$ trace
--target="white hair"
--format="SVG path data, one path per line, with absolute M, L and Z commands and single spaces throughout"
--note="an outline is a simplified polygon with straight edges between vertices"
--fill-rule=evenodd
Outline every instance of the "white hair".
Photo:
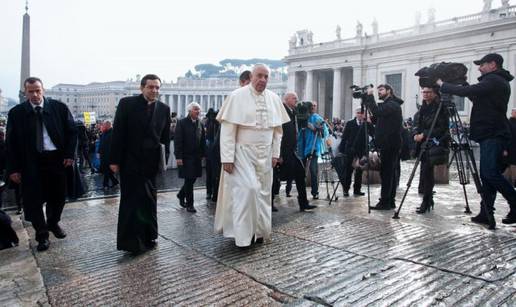
M 283 96 L 283 100 L 286 101 L 287 98 L 291 96 L 293 96 L 297 99 L 298 99 L 298 95 L 294 92 L 288 92 Z
M 186 110 L 188 113 L 193 110 L 193 108 L 197 107 L 197 109 L 198 107 L 201 111 L 202 109 L 199 103 L 195 102 L 192 102 L 186 106 Z
M 257 69 L 259 68 L 263 68 L 267 70 L 268 74 L 270 74 L 270 69 L 266 64 L 258 63 L 260 64 L 255 64 L 252 69 L 251 74 L 254 74 Z

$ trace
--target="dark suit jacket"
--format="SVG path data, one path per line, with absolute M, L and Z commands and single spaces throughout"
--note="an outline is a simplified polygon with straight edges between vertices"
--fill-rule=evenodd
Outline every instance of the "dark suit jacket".
M 174 152 L 176 159 L 183 159 L 183 166 L 179 166 L 179 177 L 182 178 L 191 178 L 189 179 L 197 178 L 202 176 L 202 158 L 205 156 L 206 148 L 205 130 L 199 118 L 198 120 L 200 127 L 200 134 L 198 139 L 197 134 L 197 123 L 194 123 L 188 116 L 178 121 L 175 132 L 174 147 Z
M 167 157 L 169 153 L 170 133 L 170 108 L 164 103 L 157 101 L 153 113 L 152 118 L 149 122 L 147 115 L 147 102 L 142 95 L 122 98 L 119 103 L 116 111 L 113 128 L 112 141 L 109 160 L 111 164 L 116 164 L 120 166 L 121 173 L 142 175 L 149 178 L 155 177 L 159 170 L 161 148 L 161 144 L 164 144 Z
M 297 138 L 298 132 L 296 128 L 296 120 L 295 111 L 290 109 L 284 103 L 284 106 L 290 118 L 290 121 L 282 125 L 283 135 L 281 143 L 280 156 L 282 158 L 283 162 L 280 167 L 280 179 L 283 180 L 294 179 L 296 172 L 295 168 L 303 168 L 303 165 L 297 153 Z
M 365 154 L 366 148 L 365 129 L 364 125 L 357 125 L 356 117 L 347 122 L 342 136 L 341 142 L 339 145 L 339 151 L 346 154 L 350 157 L 361 157 Z M 368 123 L 367 126 L 367 131 L 370 136 L 374 136 L 374 128 L 372 124 Z
M 27 101 L 14 107 L 9 111 L 7 127 L 6 141 L 7 147 L 7 174 L 9 175 L 13 173 L 20 172 L 22 176 L 22 189 L 24 197 L 36 197 L 40 196 L 38 158 L 38 153 L 36 147 L 36 115 L 30 102 Z M 77 143 L 77 130 L 72 116 L 67 106 L 63 103 L 56 100 L 45 98 L 42 114 L 43 121 L 49 136 L 56 147 L 59 154 L 64 159 L 74 159 L 75 148 Z
M 112 139 L 112 133 L 113 129 L 111 128 L 103 133 L 100 137 L 99 147 L 98 151 L 100 156 L 100 171 L 104 174 L 108 174 L 109 172 L 109 161 Z

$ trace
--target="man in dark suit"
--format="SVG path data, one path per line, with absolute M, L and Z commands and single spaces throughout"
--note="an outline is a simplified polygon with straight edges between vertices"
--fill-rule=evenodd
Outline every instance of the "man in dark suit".
M 291 179 L 295 180 L 296 188 L 298 192 L 298 200 L 300 211 L 310 210 L 316 208 L 316 206 L 310 205 L 307 198 L 306 189 L 305 172 L 303 164 L 297 153 L 297 138 L 298 132 L 295 111 L 296 104 L 298 99 L 296 93 L 291 92 L 284 95 L 284 106 L 290 118 L 290 121 L 282 125 L 283 132 L 283 136 L 281 141 L 279 178 L 277 178 L 272 182 L 279 190 L 279 180 L 281 179 L 286 180 Z
M 202 159 L 205 155 L 205 148 L 206 144 L 204 128 L 199 117 L 201 110 L 200 105 L 195 102 L 191 102 L 187 107 L 188 116 L 178 121 L 176 128 L 174 143 L 174 152 L 179 170 L 179 177 L 184 179 L 184 184 L 177 195 L 181 206 L 187 209 L 188 212 L 195 213 L 193 191 L 193 186 L 197 178 L 202 176 Z
M 64 207 L 66 178 L 65 168 L 72 166 L 77 139 L 77 130 L 72 116 L 68 108 L 64 103 L 45 97 L 42 80 L 31 76 L 24 83 L 26 101 L 12 108 L 9 113 L 7 127 L 7 172 L 10 180 L 22 186 L 22 193 L 25 218 L 32 223 L 35 230 L 38 243 L 37 250 L 42 251 L 49 249 L 49 231 L 53 232 L 55 238 L 63 238 L 67 236 L 58 224 Z M 46 220 L 43 211 L 43 203 L 46 203 Z
M 352 166 L 352 162 L 354 158 L 362 158 L 366 153 L 366 141 L 364 123 L 364 111 L 359 107 L 356 111 L 356 117 L 346 123 L 341 142 L 339 146 L 339 151 L 345 154 L 344 177 L 343 188 L 345 197 L 349 196 L 349 191 L 351 184 L 351 178 L 354 171 L 354 180 L 353 191 L 354 196 L 362 196 L 366 194 L 361 191 L 362 179 L 362 169 L 354 169 Z M 371 123 L 367 123 L 368 135 L 374 135 L 374 129 Z
M 106 121 L 102 124 L 101 129 L 102 133 L 100 137 L 99 147 L 98 151 L 100 160 L 100 171 L 103 175 L 103 188 L 112 188 L 119 184 L 118 179 L 114 175 L 109 166 L 109 162 L 110 152 L 112 140 L 112 125 L 110 121 Z M 111 180 L 111 186 L 109 183 Z
M 117 234 L 117 249 L 127 251 L 136 254 L 143 252 L 154 247 L 157 239 L 157 202 L 156 179 L 160 165 L 168 158 L 170 137 L 170 108 L 158 100 L 161 81 L 158 76 L 150 74 L 142 78 L 140 88 L 142 95 L 122 98 L 119 103 L 115 115 L 110 156 L 110 168 L 115 173 L 120 172 L 121 193 Z M 162 145 L 165 149 L 165 157 L 162 157 Z

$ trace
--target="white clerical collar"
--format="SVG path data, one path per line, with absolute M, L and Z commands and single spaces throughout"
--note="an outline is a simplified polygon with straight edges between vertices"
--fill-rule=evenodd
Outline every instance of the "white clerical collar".
M 256 89 L 250 84 L 248 85 L 252 93 L 256 96 L 258 96 L 263 95 L 265 90 L 261 92 L 256 91 Z
M 29 101 L 33 109 L 35 110 L 36 107 L 40 107 L 43 108 L 45 100 L 43 99 L 42 99 L 40 104 L 39 105 L 37 104 L 32 103 L 29 99 Z

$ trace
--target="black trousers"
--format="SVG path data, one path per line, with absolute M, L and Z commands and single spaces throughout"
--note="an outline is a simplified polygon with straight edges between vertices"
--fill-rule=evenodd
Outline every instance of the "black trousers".
M 184 198 L 187 200 L 185 201 L 188 206 L 192 206 L 194 204 L 193 187 L 196 180 L 196 178 L 184 178 L 184 183 L 178 194 L 179 198 Z
M 289 175 L 293 177 L 298 193 L 298 198 L 299 206 L 302 207 L 308 205 L 306 189 L 305 171 L 302 162 L 293 154 L 289 161 L 284 163 L 289 165 Z M 280 184 L 280 175 L 279 177 L 280 169 L 275 167 L 273 174 L 273 179 L 272 196 L 279 194 Z M 291 179 L 286 182 L 290 181 L 291 183 Z
M 112 171 L 110 170 L 108 170 L 104 172 L 103 181 L 103 187 L 109 187 L 109 181 L 111 181 L 112 185 L 110 186 L 113 186 L 119 184 L 119 182 Z
M 422 193 L 423 194 L 425 199 L 432 199 L 433 189 L 435 184 L 434 175 L 434 167 L 429 163 L 427 155 L 425 153 L 422 158 L 421 163 L 420 182 Z
M 350 154 L 349 156 L 346 156 L 345 172 L 345 176 L 343 184 L 343 188 L 345 192 L 349 191 L 351 184 L 351 180 L 353 172 L 354 172 L 354 182 L 353 186 L 354 192 L 360 192 L 362 184 L 362 175 L 363 171 L 360 169 L 354 169 L 352 166 L 353 158 Z
M 41 192 L 41 197 L 25 197 L 24 198 L 23 204 L 27 219 L 31 221 L 36 233 L 36 240 L 39 241 L 49 238 L 49 233 L 48 228 L 54 226 L 60 221 L 65 202 L 66 182 L 66 174 L 63 165 L 63 157 L 55 151 L 50 152 L 45 152 L 39 155 L 38 159 L 39 177 L 39 184 Z M 43 210 L 43 203 L 46 203 L 45 209 L 46 213 L 46 220 Z
M 381 163 L 380 173 L 381 181 L 381 202 L 386 205 L 394 202 L 396 193 L 396 173 L 399 162 L 399 148 L 389 148 L 385 149 L 380 149 Z

